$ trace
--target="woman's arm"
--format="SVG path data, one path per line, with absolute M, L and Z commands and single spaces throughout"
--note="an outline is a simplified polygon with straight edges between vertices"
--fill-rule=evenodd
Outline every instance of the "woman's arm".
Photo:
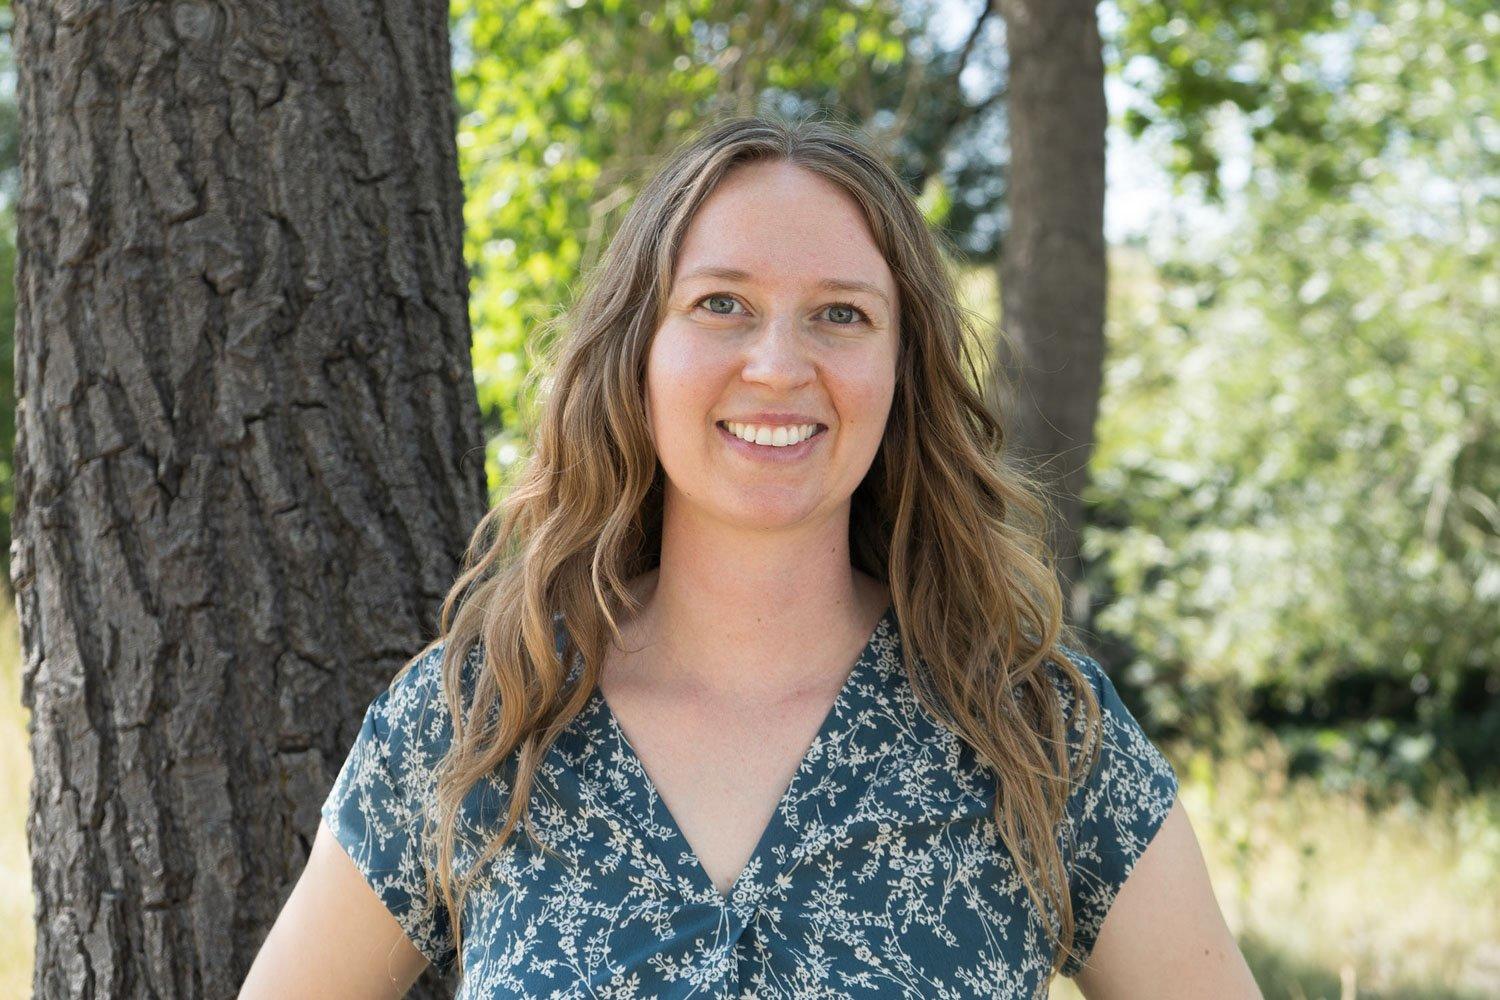
M 260 950 L 241 989 L 240 1000 L 342 997 L 387 1000 L 403 996 L 428 964 L 333 835 L 325 821 L 320 821 L 308 862 Z
M 1087 962 L 1074 981 L 1087 1000 L 1127 1000 L 1144 996 L 1162 1000 L 1209 997 L 1224 1000 L 1264 1000 L 1224 919 L 1214 895 L 1204 859 L 1181 799 L 1175 801 L 1158 831 L 1130 873 L 1110 907 Z

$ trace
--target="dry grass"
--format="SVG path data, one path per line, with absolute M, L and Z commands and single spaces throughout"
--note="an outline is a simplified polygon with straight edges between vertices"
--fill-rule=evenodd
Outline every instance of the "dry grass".
M 31 974 L 34 939 L 33 904 L 26 832 L 31 766 L 27 734 L 28 713 L 21 704 L 19 635 L 13 603 L 8 602 L 0 616 L 0 819 L 0 923 L 8 932 L 0 936 L 0 997 L 23 997 L 31 994 Z
M 1479 998 L 1500 996 L 1500 793 L 1463 797 L 1440 791 L 1436 806 L 1421 808 L 1408 801 L 1374 812 L 1353 794 L 1326 792 L 1313 779 L 1286 780 L 1286 756 L 1272 737 L 1231 764 L 1213 765 L 1204 753 L 1180 763 L 1181 795 L 1205 854 L 1219 903 L 1267 1000 L 1352 1000 L 1356 998 Z M 1053 1000 L 1073 1000 L 1081 995 L 1069 981 L 1054 985 Z
M 1198 830 L 1223 907 L 1268 997 L 1494 997 L 1500 991 L 1500 792 L 1464 797 L 1439 788 L 1436 804 L 1422 808 L 1409 799 L 1374 811 L 1354 794 L 1328 792 L 1312 779 L 1286 780 L 1286 756 L 1273 738 L 1244 756 L 1241 765 L 1213 768 L 1204 754 L 1189 762 L 1182 797 Z

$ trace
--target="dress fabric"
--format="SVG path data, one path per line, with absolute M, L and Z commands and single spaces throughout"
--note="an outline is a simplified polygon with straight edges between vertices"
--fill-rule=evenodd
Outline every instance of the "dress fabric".
M 727 998 L 1045 998 L 1050 939 L 991 818 L 995 791 L 972 750 L 919 705 L 902 668 L 898 620 L 889 606 L 855 662 L 727 899 L 702 868 L 598 689 L 552 747 L 539 768 L 529 809 L 539 836 L 572 863 L 540 851 L 519 827 L 481 873 L 464 905 L 461 998 Z M 451 735 L 437 647 L 374 699 L 321 811 L 330 829 L 419 950 L 442 969 L 457 961 L 449 914 L 425 882 L 437 848 L 422 819 L 436 820 L 433 774 Z M 1086 958 L 1113 900 L 1174 802 L 1178 784 L 1174 769 L 1141 728 L 1096 660 L 1064 648 L 1091 683 L 1104 715 L 1104 739 L 1092 774 L 1073 791 L 1059 832 L 1077 927 L 1076 947 Z M 471 790 L 463 804 L 454 869 L 466 874 L 504 818 L 513 758 Z M 1082 723 L 1049 660 L 1074 749 Z M 483 656 L 476 646 L 463 663 L 465 690 L 470 690 Z M 1070 977 L 1081 969 L 1075 959 L 1060 971 Z

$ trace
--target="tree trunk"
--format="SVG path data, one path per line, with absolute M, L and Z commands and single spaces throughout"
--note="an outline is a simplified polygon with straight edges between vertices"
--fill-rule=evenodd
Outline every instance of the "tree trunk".
M 1093 0 L 997 0 L 1006 25 L 1011 152 L 1008 183 L 1009 229 L 1002 241 L 1000 276 L 1003 333 L 995 357 L 1015 393 L 1005 403 L 1014 461 L 1039 472 L 1059 513 L 1051 543 L 1058 556 L 1059 573 L 1074 621 L 1087 620 L 1086 596 L 1078 589 L 1078 537 L 1084 517 L 1080 496 L 1086 484 L 1102 381 L 1106 270 L 1103 228 L 1106 112 L 1101 44 Z
M 19 219 L 14 583 L 24 652 L 23 699 L 34 715 L 29 835 L 36 906 L 35 994 L 50 997 L 232 997 L 305 862 L 320 807 L 373 695 L 436 630 L 436 611 L 486 503 L 483 451 L 471 365 L 446 5 L 409 0 L 134 4 L 15 2 L 22 179 Z M 432 972 L 413 995 L 438 995 Z

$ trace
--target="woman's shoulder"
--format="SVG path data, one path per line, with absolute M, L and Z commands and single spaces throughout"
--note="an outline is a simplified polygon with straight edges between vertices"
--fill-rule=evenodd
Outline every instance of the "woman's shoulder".
M 1087 719 L 1081 709 L 1081 691 L 1067 679 L 1061 660 L 1067 659 L 1090 687 L 1099 710 L 1103 748 L 1099 767 L 1121 769 L 1128 762 L 1160 778 L 1175 777 L 1170 764 L 1128 706 L 1108 673 L 1096 658 L 1079 648 L 1063 644 L 1056 644 L 1057 656 L 1047 659 L 1047 675 L 1056 694 L 1071 751 L 1080 752 L 1085 741 Z
M 446 750 L 453 733 L 452 717 L 447 694 L 450 686 L 444 661 L 447 641 L 439 637 L 403 666 L 371 703 L 370 710 L 376 730 L 387 741 L 392 762 L 408 772 L 428 771 Z M 476 643 L 462 656 L 457 669 L 459 711 L 465 711 L 472 700 L 478 674 L 483 662 L 483 647 Z
M 1179 783 L 1174 767 L 1126 705 L 1109 674 L 1094 657 L 1079 649 L 1060 645 L 1058 654 L 1072 663 L 1092 689 L 1100 710 L 1099 742 L 1090 767 L 1074 776 L 1076 783 L 1068 798 L 1065 843 L 1071 897 L 1076 923 L 1075 953 L 1061 968 L 1062 976 L 1076 976 L 1089 953 L 1115 896 L 1164 821 L 1176 798 Z M 1070 758 L 1075 765 L 1081 762 L 1086 726 L 1084 714 L 1078 710 L 1080 691 L 1067 682 L 1061 663 L 1049 660 L 1049 672 L 1063 709 Z
M 393 702 L 400 705 L 442 697 L 446 690 L 444 663 L 449 640 L 440 636 L 399 669 L 388 686 Z M 483 661 L 482 643 L 476 640 L 462 657 L 459 667 L 461 688 L 471 692 L 477 672 Z
M 451 730 L 444 692 L 443 645 L 434 643 L 403 665 L 368 704 L 363 723 L 320 810 L 332 833 L 420 951 L 439 967 L 450 964 L 454 955 L 448 920 L 439 900 L 429 894 L 425 876 L 435 855 L 424 824 L 435 815 L 435 769 L 446 751 Z
M 1102 700 L 1105 690 L 1105 685 L 1110 683 L 1109 676 L 1097 660 L 1082 649 L 1059 642 L 1054 644 L 1053 653 L 1044 660 L 1045 674 L 1053 689 L 1066 721 L 1071 724 L 1080 721 L 1077 711 L 1081 692 L 1069 678 L 1064 663 L 1072 666 L 1093 691 L 1096 698 Z
M 440 754 L 450 740 L 453 731 L 449 692 L 456 680 L 456 708 L 467 721 L 475 701 L 480 678 L 486 667 L 486 648 L 483 636 L 467 640 L 452 670 L 445 662 L 449 646 L 458 641 L 450 636 L 439 636 L 399 669 L 370 706 L 379 730 L 390 735 L 392 740 L 420 746 L 428 752 Z M 566 634 L 561 613 L 552 616 L 555 646 L 560 656 L 564 653 Z M 582 673 L 582 657 L 575 652 L 568 667 L 567 681 L 575 681 Z M 491 723 L 500 708 L 497 701 L 489 704 L 488 715 Z

